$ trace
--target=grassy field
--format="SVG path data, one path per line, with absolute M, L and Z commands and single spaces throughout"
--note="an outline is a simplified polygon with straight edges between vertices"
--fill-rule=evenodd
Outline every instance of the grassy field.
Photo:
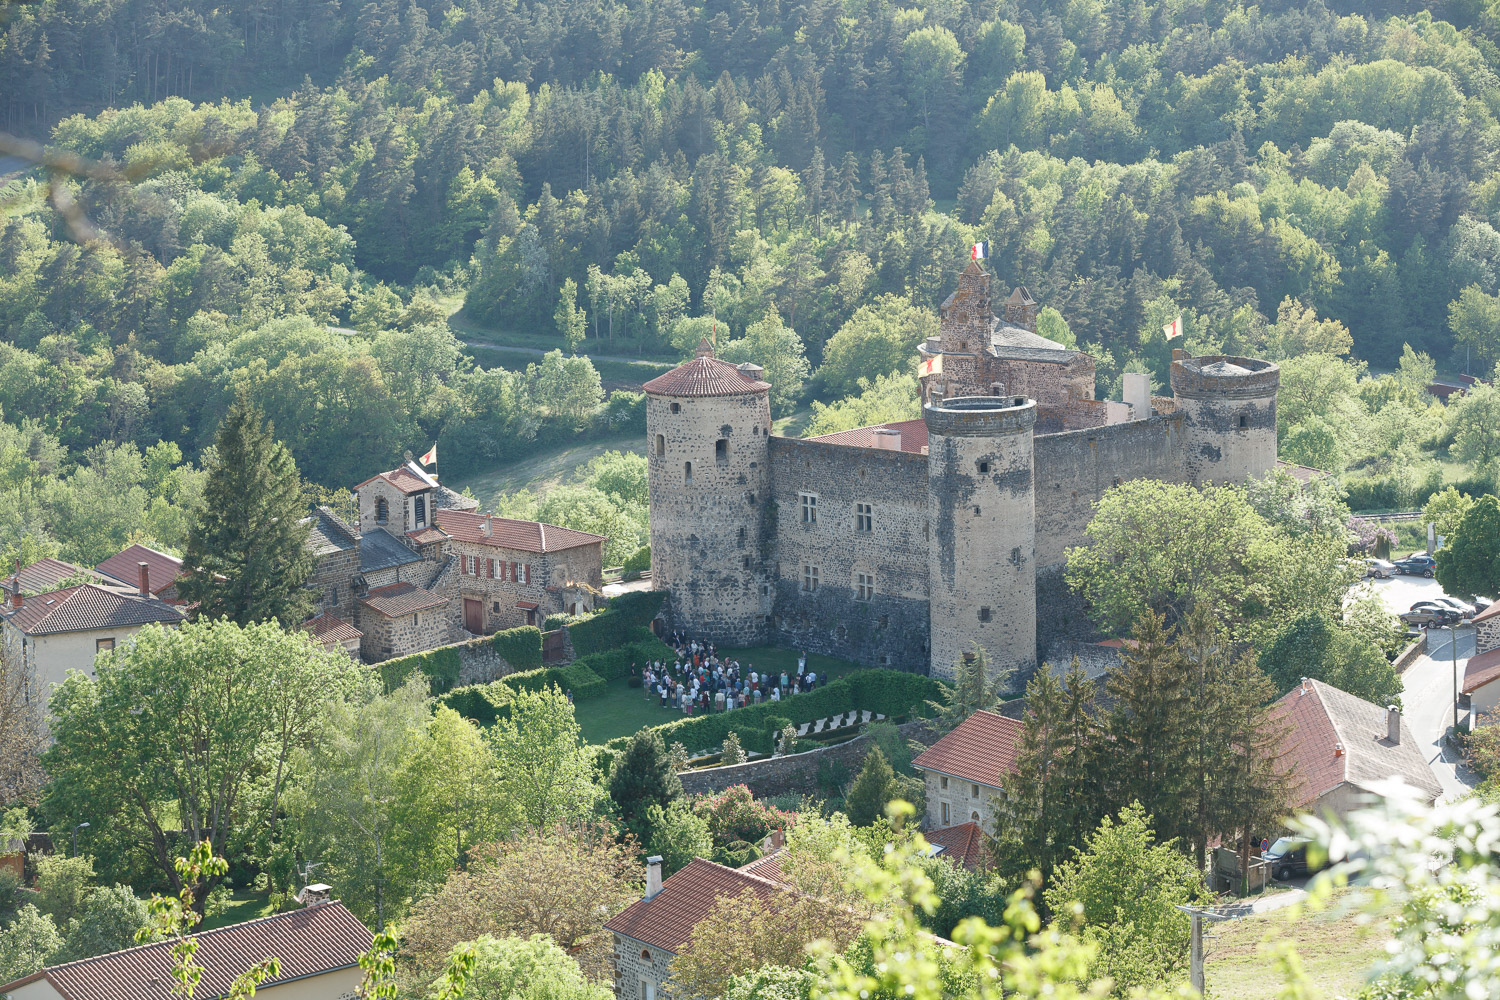
M 497 494 L 527 488 L 541 492 L 572 481 L 577 470 L 593 458 L 610 450 L 644 453 L 644 436 L 633 433 L 595 440 L 579 439 L 579 443 L 509 464 L 492 470 L 463 477 L 444 478 L 444 484 L 459 491 L 469 488 L 485 510 L 492 509 Z
M 1266 950 L 1270 942 L 1288 940 L 1294 943 L 1306 972 L 1317 991 L 1316 996 L 1332 999 L 1353 993 L 1364 983 L 1367 971 L 1384 953 L 1383 945 L 1389 936 L 1390 912 L 1374 917 L 1350 911 L 1337 899 L 1327 910 L 1291 916 L 1295 907 L 1230 922 L 1211 928 L 1211 939 L 1206 942 L 1206 982 L 1209 996 L 1237 1000 L 1273 1000 L 1284 985 Z
M 271 915 L 271 906 L 268 893 L 254 890 L 241 890 L 233 893 L 233 900 L 223 911 L 205 919 L 201 925 L 201 930 L 208 930 Z
M 604 696 L 575 704 L 575 714 L 584 738 L 590 743 L 601 745 L 616 737 L 631 735 L 642 728 L 675 721 L 683 717 L 680 710 L 661 707 L 655 696 L 648 700 L 642 689 L 629 687 L 627 679 L 621 678 L 610 682 Z M 751 664 L 759 670 L 770 669 L 774 672 L 796 673 L 797 652 L 770 647 L 756 647 L 732 651 L 731 655 L 747 670 Z M 829 677 L 836 678 L 860 668 L 851 662 L 812 654 L 809 658 L 809 668 Z

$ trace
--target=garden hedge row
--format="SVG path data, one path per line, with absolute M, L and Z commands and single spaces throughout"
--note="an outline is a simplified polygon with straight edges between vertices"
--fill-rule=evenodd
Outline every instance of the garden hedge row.
M 428 678 L 431 694 L 442 695 L 451 690 L 458 680 L 462 663 L 461 649 L 477 649 L 489 643 L 514 671 L 530 671 L 542 666 L 540 630 L 533 626 L 523 626 L 456 644 L 384 661 L 377 666 L 387 693 L 399 688 L 415 673 L 420 672 Z
M 568 632 L 576 656 L 582 658 L 620 648 L 637 640 L 639 628 L 647 626 L 656 616 L 667 594 L 660 591 L 638 591 L 623 594 L 612 598 L 608 607 L 598 614 L 568 626 Z
M 671 660 L 675 655 L 673 650 L 654 635 L 648 627 L 641 625 L 632 627 L 625 632 L 626 643 L 616 648 L 579 657 L 575 662 L 585 664 L 602 678 L 612 680 L 629 675 L 633 665 L 638 673 L 645 663 L 657 660 Z
M 881 669 L 855 671 L 810 693 L 722 713 L 688 717 L 656 727 L 667 746 L 679 741 L 692 753 L 717 751 L 730 731 L 737 733 L 744 749 L 761 753 L 773 753 L 776 734 L 787 724 L 799 725 L 855 709 L 894 717 L 922 711 L 929 700 L 938 700 L 942 690 L 937 681 L 920 675 Z M 611 749 L 622 750 L 631 737 L 622 737 L 608 742 Z
M 492 725 L 499 718 L 508 716 L 514 693 L 518 691 L 539 691 L 552 684 L 564 693 L 571 692 L 575 702 L 601 696 L 606 690 L 606 681 L 584 664 L 576 663 L 511 674 L 499 680 L 485 684 L 471 685 L 451 691 L 438 699 L 438 703 L 454 710 L 482 726 Z

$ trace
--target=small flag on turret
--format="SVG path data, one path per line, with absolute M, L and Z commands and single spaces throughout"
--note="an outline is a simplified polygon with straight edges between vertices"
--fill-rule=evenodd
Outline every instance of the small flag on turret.
M 921 362 L 919 366 L 919 371 L 920 377 L 925 377 L 942 373 L 942 355 L 939 354 Z
M 976 261 L 987 259 L 989 255 L 989 246 L 988 241 L 983 241 L 973 245 L 971 249 L 971 258 Z
M 436 463 L 437 459 L 437 446 L 435 442 L 431 449 L 422 456 L 420 460 L 423 465 L 431 465 Z
M 1173 321 L 1163 326 L 1164 337 L 1167 341 L 1179 337 L 1183 335 L 1183 322 L 1181 314 L 1178 314 Z

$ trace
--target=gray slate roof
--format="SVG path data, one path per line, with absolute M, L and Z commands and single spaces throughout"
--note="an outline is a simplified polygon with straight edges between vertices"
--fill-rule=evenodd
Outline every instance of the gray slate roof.
M 360 572 L 367 573 L 421 561 L 423 557 L 412 550 L 393 534 L 383 527 L 376 527 L 362 534 L 360 544 Z
M 1079 353 L 1045 337 L 1022 328 L 1007 324 L 997 318 L 992 326 L 991 341 L 993 351 L 996 357 L 1064 364 L 1072 361 Z
M 455 491 L 445 486 L 439 486 L 437 490 L 433 495 L 433 503 L 436 508 L 466 511 L 473 511 L 478 509 L 479 501 Z
M 328 508 L 320 506 L 305 520 L 311 522 L 308 546 L 315 555 L 325 555 L 354 548 L 358 543 L 357 532 Z

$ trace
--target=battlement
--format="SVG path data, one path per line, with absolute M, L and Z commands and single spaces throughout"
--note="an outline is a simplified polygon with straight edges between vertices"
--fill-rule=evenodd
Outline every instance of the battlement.
M 1023 396 L 964 396 L 945 399 L 938 403 L 928 403 L 922 411 L 930 434 L 965 437 L 981 437 L 1030 432 L 1036 421 L 1036 402 Z
M 1170 381 L 1175 397 L 1200 399 L 1213 397 L 1248 398 L 1274 396 L 1279 387 L 1279 366 L 1273 362 L 1244 357 L 1219 355 L 1187 358 L 1177 351 L 1170 370 Z

